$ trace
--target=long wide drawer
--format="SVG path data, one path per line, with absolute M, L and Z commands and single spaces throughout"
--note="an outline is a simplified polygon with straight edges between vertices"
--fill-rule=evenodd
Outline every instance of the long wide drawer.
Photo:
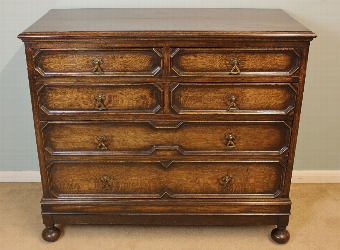
M 91 76 L 95 75 L 122 76 L 154 76 L 162 70 L 163 66 L 163 53 L 161 48 L 120 48 L 111 49 L 100 48 L 96 49 L 60 49 L 56 50 L 52 49 L 41 49 L 34 55 L 35 69 L 41 76 Z
M 51 164 L 48 169 L 50 195 L 56 197 L 70 197 L 74 196 L 78 198 L 94 197 L 113 198 L 166 198 L 164 197 L 177 198 L 272 198 L 277 196 L 281 193 L 286 166 L 280 161 L 247 161 L 225 162 L 172 162 L 172 164 L 165 166 L 158 162 L 57 162 Z
M 155 113 L 160 110 L 163 104 L 163 100 L 162 89 L 158 87 L 156 83 L 103 83 L 95 85 L 89 84 L 75 84 L 60 83 L 44 85 L 39 91 L 39 106 L 42 111 L 48 114 L 60 114 L 83 113 Z
M 270 114 L 279 114 L 284 115 L 293 110 L 295 103 L 295 95 L 296 95 L 294 87 L 289 84 L 268 84 L 245 83 L 240 84 L 230 83 L 176 83 L 171 90 L 171 106 L 177 113 L 184 114 Z
M 280 155 L 288 149 L 290 134 L 291 130 L 285 122 L 281 121 L 257 122 L 252 121 L 248 122 L 194 122 L 170 121 L 159 123 L 156 121 L 142 121 L 138 122 L 120 121 L 108 121 L 106 122 L 48 122 L 43 129 L 45 150 L 53 155 L 150 155 L 154 154 L 161 155 L 171 155 L 175 154 L 186 155 L 214 155 L 255 154 Z
M 251 75 L 290 76 L 297 72 L 300 66 L 300 52 L 292 48 L 242 48 L 238 49 L 234 48 L 172 48 L 171 63 L 172 74 L 182 76 L 211 76 L 242 75 Z

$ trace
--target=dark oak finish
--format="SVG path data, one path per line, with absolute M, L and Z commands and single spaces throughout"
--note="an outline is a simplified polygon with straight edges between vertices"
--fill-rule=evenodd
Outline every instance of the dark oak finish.
M 101 82 L 100 86 L 84 83 L 82 86 L 79 82 L 77 85 L 65 83 L 50 83 L 46 82 L 39 90 L 39 105 L 41 110 L 47 114 L 99 113 L 135 113 L 152 114 L 156 113 L 161 109 L 163 104 L 162 99 L 162 89 L 154 83 L 115 83 L 114 85 L 110 83 L 106 84 Z M 104 96 L 99 100 L 97 100 L 98 95 Z
M 131 33 L 141 36 L 146 35 L 140 32 L 145 31 L 154 36 L 161 31 L 167 31 L 183 36 L 183 32 L 187 31 L 189 36 L 191 32 L 218 32 L 236 35 L 242 33 L 262 32 L 271 34 L 276 33 L 280 33 L 292 36 L 312 38 L 316 36 L 312 32 L 292 18 L 282 10 L 250 9 L 215 9 L 210 9 L 81 9 L 59 10 L 51 10 L 37 22 L 23 32 L 21 37 L 30 38 L 54 36 L 76 35 L 85 32 L 96 32 L 95 35 L 105 36 L 114 32 Z M 159 34 L 159 36 L 164 36 L 164 34 Z
M 171 154 L 194 155 L 235 155 L 246 154 L 250 152 L 261 155 L 279 155 L 286 151 L 288 147 L 291 130 L 287 124 L 281 121 L 261 122 L 190 122 L 176 121 L 162 126 L 151 121 L 138 122 L 136 121 L 129 122 L 123 121 L 107 122 L 48 122 L 42 130 L 45 139 L 44 146 L 47 151 L 53 155 L 80 155 L 84 154 L 89 155 L 150 155 L 155 153 L 160 149 L 168 151 Z M 98 136 L 105 136 L 103 143 L 105 148 L 98 146 L 99 143 Z M 234 138 L 230 141 L 227 135 L 233 134 Z
M 289 193 L 306 70 L 309 44 L 316 35 L 280 10 L 234 9 L 80 9 L 76 10 L 52 10 L 17 37 L 25 42 L 27 64 L 43 191 L 41 203 L 44 228 L 42 236 L 46 241 L 57 241 L 61 232 L 54 224 L 226 225 L 251 225 L 272 224 L 278 226 L 271 232 L 272 239 L 278 243 L 286 243 L 290 237 L 287 229 L 291 205 Z
M 286 166 L 281 162 L 252 162 L 248 161 L 244 162 L 239 161 L 233 162 L 197 162 L 193 161 L 187 162 L 176 162 L 166 166 L 158 162 L 127 162 L 103 163 L 97 162 L 95 166 L 93 162 L 54 162 L 49 166 L 50 192 L 51 197 L 71 197 L 94 198 L 98 197 L 113 198 L 142 198 L 147 199 L 161 198 L 166 195 L 172 198 L 179 198 L 183 199 L 192 198 L 273 198 L 280 195 Z M 87 174 L 91 171 L 91 175 Z M 225 178 L 229 178 L 227 182 Z
M 292 85 L 288 84 L 275 84 L 261 83 L 257 84 L 253 83 L 245 83 L 236 85 L 233 83 L 198 83 L 177 83 L 171 90 L 171 106 L 177 113 L 184 114 L 259 114 L 280 114 L 285 115 L 293 110 L 295 103 L 295 97 L 296 91 Z M 235 100 L 231 100 L 232 96 L 237 98 Z
M 280 244 L 284 244 L 288 242 L 290 238 L 290 233 L 285 229 L 276 228 L 272 230 L 271 235 L 272 239 L 276 242 Z
M 88 75 L 93 76 L 93 72 L 100 75 L 127 76 L 152 76 L 158 73 L 163 68 L 162 53 L 161 49 L 152 48 L 148 49 L 109 49 L 101 48 L 96 50 L 88 49 L 64 49 L 66 50 L 42 49 L 37 51 L 34 57 L 35 61 L 35 68 L 37 72 L 43 76 L 66 76 L 70 75 L 75 76 L 84 76 Z M 97 63 L 94 61 L 97 59 L 101 60 Z
M 239 60 L 240 75 L 259 75 L 263 74 L 268 75 L 292 75 L 298 71 L 299 65 L 299 61 L 301 52 L 288 48 L 275 49 L 267 48 L 265 50 L 257 48 L 241 49 L 232 49 L 199 48 L 201 49 L 193 48 L 175 48 L 171 54 L 171 68 L 174 74 L 182 76 L 224 76 L 229 74 L 233 66 L 229 60 L 232 58 L 238 58 Z
M 42 238 L 46 241 L 53 242 L 57 240 L 60 236 L 60 229 L 54 226 L 50 227 L 46 227 L 42 232 Z

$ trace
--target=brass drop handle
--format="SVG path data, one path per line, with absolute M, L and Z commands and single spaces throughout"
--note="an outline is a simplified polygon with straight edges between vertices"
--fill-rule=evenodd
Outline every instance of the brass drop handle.
M 222 179 L 221 185 L 226 186 L 227 186 L 230 181 L 232 180 L 232 176 L 230 176 L 227 174 L 228 175 L 222 176 L 221 181 Z
M 101 63 L 102 65 L 103 63 L 102 59 L 96 58 L 92 60 L 92 65 L 94 66 L 93 71 L 94 74 L 102 74 L 104 73 L 101 67 Z
M 241 73 L 239 68 L 238 66 L 241 62 L 241 60 L 237 58 L 231 58 L 229 61 L 229 62 L 232 66 L 232 68 L 229 74 L 233 75 L 237 75 Z
M 94 96 L 95 102 L 96 100 L 95 109 L 98 110 L 103 110 L 107 109 L 104 104 L 105 103 L 103 103 L 106 98 L 105 95 L 101 94 L 98 94 Z
M 229 95 L 228 97 L 229 103 L 230 101 L 228 108 L 228 110 L 237 110 L 239 109 L 236 103 L 237 99 L 238 101 L 238 96 L 236 95 Z
M 102 188 L 107 189 L 111 188 L 110 187 L 109 182 L 111 178 L 110 176 L 104 175 L 100 177 L 100 180 L 102 184 Z
M 96 138 L 98 142 L 97 148 L 99 148 L 101 150 L 107 150 L 107 147 L 104 142 L 108 140 L 108 137 L 105 135 L 98 135 Z
M 232 148 L 236 148 L 236 145 L 234 141 L 236 138 L 237 137 L 233 134 L 230 133 L 225 135 L 225 139 L 227 142 L 226 144 L 227 148 L 232 149 Z

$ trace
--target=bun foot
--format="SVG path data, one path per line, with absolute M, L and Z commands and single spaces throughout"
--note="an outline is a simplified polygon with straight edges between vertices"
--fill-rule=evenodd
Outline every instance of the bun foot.
M 60 232 L 59 228 L 58 228 L 54 226 L 52 227 L 46 227 L 42 232 L 42 238 L 46 241 L 50 242 L 54 242 L 57 241 L 60 236 Z
M 284 244 L 288 242 L 290 238 L 290 234 L 286 229 L 274 228 L 271 233 L 271 237 L 276 243 L 280 244 Z

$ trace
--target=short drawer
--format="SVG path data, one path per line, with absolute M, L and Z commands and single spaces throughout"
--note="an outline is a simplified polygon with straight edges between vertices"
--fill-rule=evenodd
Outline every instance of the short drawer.
M 227 48 L 173 48 L 171 56 L 171 69 L 173 75 L 186 76 L 205 76 L 250 75 L 290 76 L 297 72 L 300 66 L 300 52 L 292 48 L 247 48 L 243 49 Z
M 233 155 L 252 154 L 279 155 L 284 153 L 288 148 L 291 129 L 285 122 L 250 122 L 194 122 L 172 121 L 161 122 L 153 121 L 127 122 L 129 121 L 109 121 L 107 122 L 48 122 L 43 129 L 45 149 L 52 155 Z
M 160 110 L 162 106 L 163 99 L 162 90 L 157 84 L 151 83 L 115 83 L 107 84 L 101 83 L 96 85 L 88 84 L 75 84 L 59 83 L 44 85 L 39 91 L 39 106 L 41 110 L 47 114 L 62 114 L 85 113 L 144 113 L 153 114 Z
M 269 114 L 279 114 L 283 115 L 287 114 L 294 109 L 296 90 L 289 84 L 270 84 L 244 83 L 240 84 L 214 83 L 176 83 L 171 90 L 171 106 L 176 113 L 183 114 Z
M 47 170 L 49 177 L 49 189 L 52 197 L 64 197 L 91 198 L 95 197 L 110 198 L 162 198 L 166 197 L 175 198 L 273 198 L 277 196 L 281 193 L 286 166 L 282 163 L 277 161 L 240 161 L 238 162 L 173 162 L 169 165 L 165 166 L 159 162 L 56 162 L 52 163 Z
M 43 76 L 154 76 L 162 71 L 163 65 L 163 53 L 161 48 L 141 48 L 135 49 L 131 48 L 115 49 L 83 49 L 61 49 L 57 50 L 49 49 L 40 49 L 35 55 L 34 59 L 36 72 Z

